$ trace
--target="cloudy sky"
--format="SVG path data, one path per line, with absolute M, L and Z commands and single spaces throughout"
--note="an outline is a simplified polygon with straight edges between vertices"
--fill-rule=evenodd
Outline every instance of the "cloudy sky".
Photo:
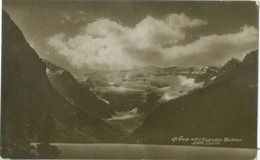
M 27 40 L 41 57 L 59 65 L 76 74 L 82 74 L 97 69 L 101 70 L 106 69 L 128 69 L 150 65 L 163 67 L 170 66 L 195 66 L 199 67 L 209 65 L 221 66 L 231 58 L 242 59 L 247 52 L 257 49 L 258 45 L 258 12 L 254 2 L 153 2 L 143 2 L 131 1 L 121 2 L 117 1 L 113 2 L 61 1 L 22 1 L 8 0 L 3 2 L 3 7 L 23 32 Z

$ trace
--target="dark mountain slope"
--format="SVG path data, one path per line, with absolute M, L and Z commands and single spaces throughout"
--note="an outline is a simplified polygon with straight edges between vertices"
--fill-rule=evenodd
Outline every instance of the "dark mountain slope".
M 110 106 L 103 101 L 97 98 L 93 93 L 89 91 L 89 88 L 85 85 L 78 83 L 76 79 L 71 75 L 71 73 L 62 68 L 55 65 L 51 63 L 46 60 L 44 60 L 45 65 L 46 63 L 47 71 L 47 75 L 54 88 L 64 97 L 71 103 L 76 106 L 93 116 L 100 118 L 110 118 L 112 113 L 114 113 Z
M 118 133 L 104 122 L 88 115 L 83 111 L 67 102 L 52 86 L 45 73 L 46 69 L 45 65 L 35 52 L 26 41 L 21 31 L 10 18 L 8 14 L 3 10 L 3 16 L 2 57 L 2 120 L 1 118 L 2 126 L 2 144 L 7 145 L 12 142 L 19 143 L 30 135 L 23 134 L 23 130 L 30 124 L 30 134 L 36 134 L 36 136 L 30 139 L 33 142 L 37 142 L 37 134 L 42 122 L 41 118 L 44 114 L 49 113 L 54 117 L 57 127 L 58 133 L 54 141 L 57 142 L 90 142 L 113 141 L 118 137 Z M 10 137 L 7 142 L 7 138 L 11 133 L 14 133 L 15 137 Z
M 244 58 L 243 62 L 231 69 L 225 76 L 206 87 L 190 94 L 171 101 L 161 106 L 148 116 L 141 127 L 138 128 L 132 135 L 132 142 L 138 142 L 160 144 L 173 144 L 190 145 L 192 142 L 173 143 L 171 139 L 174 137 L 184 136 L 185 137 L 192 137 L 223 138 L 225 137 L 242 139 L 242 142 L 232 143 L 222 143 L 218 146 L 239 147 L 245 147 L 256 148 L 256 133 L 257 111 L 257 63 L 258 51 L 253 51 Z
M 241 63 L 241 62 L 235 59 L 232 59 L 228 61 L 224 66 L 220 68 L 219 72 L 216 76 L 216 78 L 208 83 L 209 84 L 215 83 L 215 82 L 226 78 L 232 74 L 232 73 Z

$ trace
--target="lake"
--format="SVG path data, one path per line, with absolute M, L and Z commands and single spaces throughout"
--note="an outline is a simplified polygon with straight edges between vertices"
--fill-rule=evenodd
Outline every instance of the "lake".
M 213 159 L 211 158 L 218 159 L 253 159 L 256 157 L 257 149 L 235 148 L 208 147 L 185 146 L 167 145 L 153 145 L 131 144 L 82 144 L 60 143 L 52 143 L 52 145 L 56 146 L 62 151 L 59 158 L 74 159 L 184 159 L 182 158 L 189 159 Z

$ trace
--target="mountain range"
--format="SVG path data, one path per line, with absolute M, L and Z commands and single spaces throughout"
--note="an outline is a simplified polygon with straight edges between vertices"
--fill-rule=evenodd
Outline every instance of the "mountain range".
M 173 144 L 172 139 L 174 137 L 200 137 L 217 138 L 221 137 L 238 138 L 242 139 L 242 143 L 223 143 L 219 146 L 234 147 L 248 147 L 252 148 L 256 147 L 257 103 L 257 86 L 258 80 L 257 76 L 258 58 L 258 51 L 257 50 L 247 54 L 241 63 L 236 60 L 231 60 L 222 67 L 216 77 L 206 86 L 191 93 L 165 103 L 148 115 L 144 122 L 132 135 L 132 143 L 167 144 Z M 186 145 L 190 145 L 190 142 L 179 142 L 174 144 Z
M 109 71 L 103 72 L 97 71 L 81 77 L 76 77 L 64 68 L 48 61 L 41 59 L 35 51 L 26 40 L 23 34 L 7 13 L 3 10 L 2 60 L 2 116 L 1 122 L 2 146 L 6 147 L 12 144 L 22 144 L 26 138 L 31 143 L 39 142 L 40 129 L 44 122 L 42 117 L 47 114 L 53 116 L 57 132 L 53 138 L 53 142 L 68 143 L 130 143 L 153 144 L 182 145 L 191 145 L 190 142 L 172 142 L 173 137 L 201 137 L 214 138 L 225 137 L 243 139 L 238 143 L 222 143 L 218 146 L 256 148 L 257 97 L 258 77 L 258 49 L 247 54 L 242 61 L 231 59 L 223 67 L 207 66 L 202 68 L 177 66 L 165 67 L 148 66 L 126 70 Z

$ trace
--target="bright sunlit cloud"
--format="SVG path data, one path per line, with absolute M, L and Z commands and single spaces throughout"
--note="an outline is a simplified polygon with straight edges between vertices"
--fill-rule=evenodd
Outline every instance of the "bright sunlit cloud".
M 231 58 L 236 58 L 241 59 L 245 53 L 257 48 L 258 32 L 256 28 L 251 26 L 242 26 L 239 32 L 230 34 L 201 36 L 200 38 L 190 43 L 183 46 L 177 43 L 186 40 L 187 34 L 187 30 L 191 30 L 196 27 L 207 25 L 208 21 L 200 19 L 191 18 L 183 14 L 170 14 L 162 19 L 158 19 L 148 16 L 138 23 L 133 27 L 124 26 L 116 22 L 105 18 L 101 18 L 83 27 L 77 35 L 72 37 L 67 37 L 66 33 L 60 33 L 46 39 L 48 45 L 53 46 L 57 54 L 65 56 L 70 63 L 78 68 L 82 68 L 86 67 L 94 69 L 126 69 L 150 65 L 163 66 L 186 65 L 193 66 L 216 65 L 221 65 Z

